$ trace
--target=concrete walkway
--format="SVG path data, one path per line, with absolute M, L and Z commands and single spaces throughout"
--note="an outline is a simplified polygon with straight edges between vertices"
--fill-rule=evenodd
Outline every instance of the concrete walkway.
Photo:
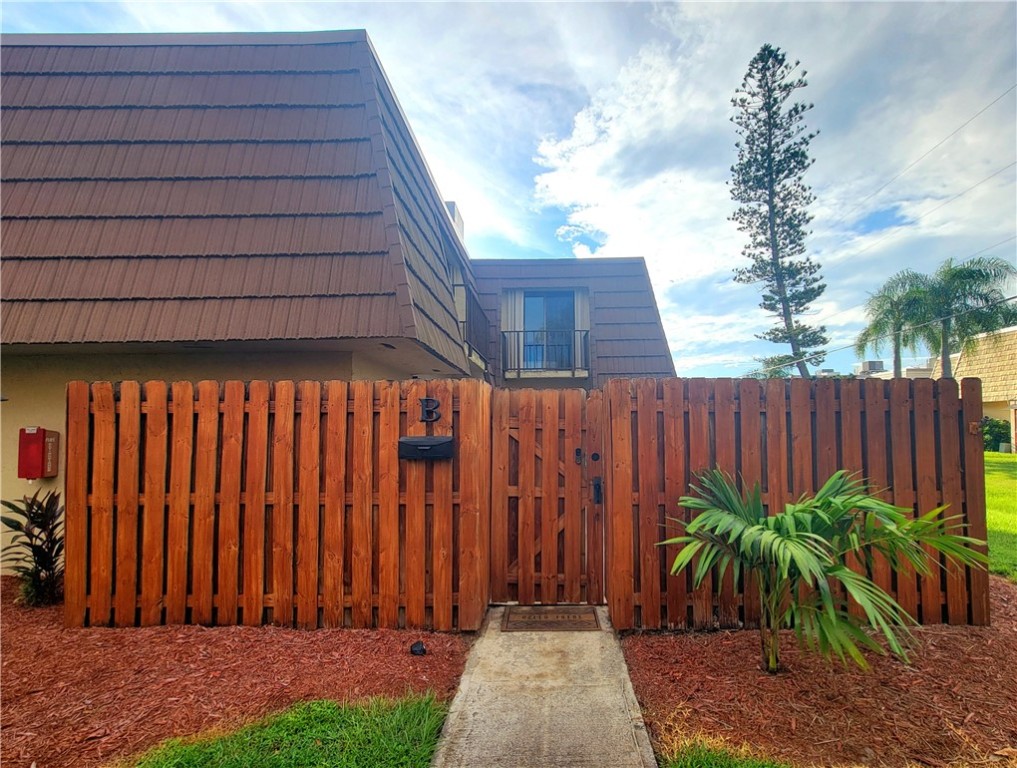
M 633 768 L 657 768 L 617 637 L 610 627 L 606 609 L 597 609 L 602 631 L 565 631 L 501 632 L 503 608 L 492 608 L 468 659 L 457 695 L 452 702 L 432 768 L 556 768 L 560 767 Z

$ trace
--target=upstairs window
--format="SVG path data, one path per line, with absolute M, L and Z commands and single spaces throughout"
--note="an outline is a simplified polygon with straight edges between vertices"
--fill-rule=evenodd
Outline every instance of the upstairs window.
M 502 304 L 502 333 L 503 367 L 506 377 L 537 375 L 584 377 L 589 375 L 588 349 L 589 311 L 587 295 L 582 291 L 529 289 L 505 292 Z

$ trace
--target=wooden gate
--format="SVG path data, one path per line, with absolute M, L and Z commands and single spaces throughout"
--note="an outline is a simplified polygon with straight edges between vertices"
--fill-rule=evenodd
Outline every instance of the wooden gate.
M 582 390 L 496 390 L 492 394 L 492 469 L 490 591 L 493 602 L 517 601 L 521 604 L 600 603 L 604 600 L 604 527 L 601 448 L 602 400 L 600 392 L 587 393 Z

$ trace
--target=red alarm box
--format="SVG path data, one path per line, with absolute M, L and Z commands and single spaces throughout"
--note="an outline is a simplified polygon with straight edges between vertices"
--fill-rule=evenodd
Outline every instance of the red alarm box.
M 42 478 L 54 477 L 58 474 L 59 462 L 59 433 L 39 427 L 26 427 L 20 429 L 19 436 L 18 467 L 18 478 L 32 480 Z

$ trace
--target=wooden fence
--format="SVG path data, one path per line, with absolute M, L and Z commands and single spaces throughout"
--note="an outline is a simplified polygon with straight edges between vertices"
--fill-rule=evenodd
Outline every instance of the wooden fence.
M 985 539 L 980 382 L 952 380 L 612 380 L 603 392 L 500 390 L 478 381 L 320 382 L 73 382 L 68 385 L 66 619 L 69 626 L 178 623 L 478 629 L 489 601 L 608 603 L 616 628 L 752 626 L 759 617 L 751 585 L 727 578 L 692 591 L 690 577 L 667 574 L 676 550 L 655 545 L 677 529 L 667 518 L 683 514 L 677 503 L 698 471 L 715 466 L 760 486 L 770 510 L 818 488 L 838 468 L 858 471 L 888 501 L 923 511 L 945 503 L 964 519 L 969 535 Z M 923 578 L 876 561 L 873 577 L 923 623 L 988 623 L 988 579 L 983 571 L 951 567 Z M 454 435 L 453 461 L 404 461 L 397 456 L 400 436 Z M 418 404 L 429 397 L 439 406 L 426 422 Z
M 342 382 L 202 382 L 150 383 L 69 383 L 66 509 L 66 618 L 68 625 L 145 625 L 165 623 L 248 624 L 272 623 L 301 626 L 479 628 L 488 604 L 489 464 L 481 458 L 490 455 L 490 387 L 478 381 Z M 456 459 L 451 462 L 400 462 L 397 452 L 399 436 L 456 434 Z M 420 422 L 418 401 L 427 396 L 441 404 L 437 422 Z
M 924 512 L 949 503 L 949 515 L 962 515 L 969 535 L 985 540 L 984 463 L 979 425 L 982 407 L 979 380 L 964 379 L 961 400 L 954 380 L 814 380 L 613 380 L 606 386 L 608 489 L 608 599 L 612 621 L 616 628 L 751 626 L 759 620 L 754 591 L 728 577 L 718 584 L 709 579 L 693 592 L 690 571 L 677 578 L 667 574 L 678 550 L 655 545 L 681 528 L 666 519 L 679 516 L 678 498 L 689 493 L 689 481 L 702 469 L 719 467 L 749 486 L 759 482 L 766 507 L 772 510 L 815 490 L 837 469 L 844 468 L 868 478 L 870 488 L 887 501 Z M 890 572 L 887 562 L 877 559 L 872 577 L 922 623 L 988 623 L 988 577 L 984 571 L 951 566 L 920 579 L 913 571 Z

